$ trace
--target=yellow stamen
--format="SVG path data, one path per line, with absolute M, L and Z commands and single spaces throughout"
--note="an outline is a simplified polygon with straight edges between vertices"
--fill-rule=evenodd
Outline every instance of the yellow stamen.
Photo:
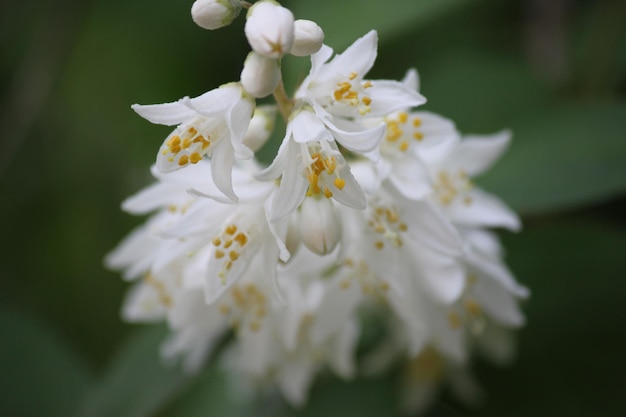
M 189 163 L 189 157 L 187 155 L 183 155 L 179 158 L 178 163 L 179 166 L 183 166 Z

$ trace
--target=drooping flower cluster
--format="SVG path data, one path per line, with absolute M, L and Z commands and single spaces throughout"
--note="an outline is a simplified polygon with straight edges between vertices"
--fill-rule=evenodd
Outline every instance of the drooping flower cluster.
M 249 8 L 245 33 L 253 50 L 246 60 L 239 82 L 229 83 L 197 97 L 160 105 L 133 105 L 136 112 L 153 123 L 176 126 L 159 148 L 153 173 L 157 182 L 122 203 L 124 210 L 134 214 L 153 213 L 146 223 L 133 232 L 107 258 L 107 263 L 135 283 L 124 305 L 124 318 L 138 322 L 165 321 L 172 332 L 161 349 L 166 356 L 181 356 L 188 369 L 198 369 L 225 334 L 235 335 L 229 346 L 235 358 L 233 369 L 254 380 L 275 385 L 292 404 L 303 404 L 317 372 L 326 368 L 346 379 L 360 372 L 381 371 L 398 362 L 405 365 L 404 399 L 411 409 L 424 408 L 443 383 L 467 390 L 469 355 L 478 348 L 501 360 L 511 353 L 509 330 L 524 324 L 517 300 L 527 296 L 527 290 L 516 282 L 505 265 L 498 239 L 488 228 L 519 229 L 518 217 L 494 196 L 474 186 L 472 178 L 487 170 L 506 148 L 510 139 L 509 131 L 486 136 L 461 136 L 452 122 L 431 112 L 412 110 L 426 101 L 418 92 L 417 73 L 412 69 L 402 81 L 365 79 L 377 55 L 377 32 L 368 32 L 339 55 L 322 43 L 324 33 L 315 22 L 294 19 L 291 12 L 274 1 L 263 0 L 252 5 L 234 0 L 197 0 L 191 11 L 195 22 L 210 30 L 230 23 L 243 7 Z M 282 55 L 311 56 L 311 71 L 290 99 L 279 77 Z M 265 168 L 254 160 L 254 153 L 271 135 L 277 111 L 286 118 L 286 131 L 274 161 Z M 357 360 L 355 353 L 365 316 L 376 316 L 384 325 L 386 337 Z M 274 93 L 277 106 L 256 106 L 255 99 Z

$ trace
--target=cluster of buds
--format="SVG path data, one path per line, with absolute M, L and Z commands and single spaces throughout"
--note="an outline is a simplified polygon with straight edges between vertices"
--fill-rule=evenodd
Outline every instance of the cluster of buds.
M 245 33 L 251 47 L 239 81 L 223 85 L 200 96 L 157 105 L 133 105 L 135 112 L 153 123 L 175 126 L 159 149 L 153 173 L 157 182 L 122 203 L 125 210 L 134 214 L 154 214 L 107 256 L 108 265 L 136 282 L 124 305 L 124 317 L 135 322 L 165 321 L 172 331 L 162 350 L 166 356 L 182 356 L 187 369 L 199 369 L 218 341 L 228 334 L 235 334 L 229 345 L 232 370 L 266 386 L 275 386 L 291 404 L 303 404 L 316 374 L 326 368 L 347 379 L 360 373 L 380 372 L 400 363 L 406 370 L 400 392 L 407 408 L 424 409 L 444 383 L 467 395 L 470 355 L 478 349 L 501 361 L 512 355 L 510 331 L 525 322 L 517 302 L 529 292 L 516 282 L 504 263 L 501 246 L 490 228 L 520 229 L 519 218 L 496 197 L 477 187 L 471 179 L 487 170 L 505 150 L 511 138 L 507 131 L 485 136 L 462 136 L 450 120 L 430 112 L 414 110 L 426 101 L 419 91 L 417 71 L 410 69 L 402 81 L 365 79 L 377 56 L 377 33 L 371 30 L 339 55 L 323 43 L 323 31 L 315 22 L 294 19 L 292 12 L 271 0 L 261 0 L 253 5 L 235 0 L 197 0 L 192 7 L 193 20 L 204 28 L 215 29 L 231 23 L 244 7 L 248 9 Z M 311 71 L 289 98 L 281 82 L 281 57 L 285 54 L 311 57 Z M 278 112 L 285 118 L 286 129 L 274 162 L 264 167 L 253 156 L 271 135 Z M 364 315 L 383 323 L 386 335 L 357 361 L 355 354 Z M 276 105 L 256 105 L 256 99 L 273 94 Z

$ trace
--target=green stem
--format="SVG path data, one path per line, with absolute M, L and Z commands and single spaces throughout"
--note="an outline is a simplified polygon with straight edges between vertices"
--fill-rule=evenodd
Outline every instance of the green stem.
M 288 96 L 285 90 L 283 82 L 281 77 L 278 84 L 274 90 L 273 95 L 276 101 L 278 108 L 286 123 L 287 123 L 293 107 L 293 102 Z

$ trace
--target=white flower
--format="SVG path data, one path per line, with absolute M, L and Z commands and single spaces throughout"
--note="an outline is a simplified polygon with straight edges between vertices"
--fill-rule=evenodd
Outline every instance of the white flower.
M 260 180 L 268 180 L 281 177 L 280 186 L 271 203 L 270 214 L 271 222 L 282 218 L 297 208 L 307 195 L 333 198 L 340 203 L 358 209 L 365 208 L 365 196 L 350 171 L 349 166 L 338 149 L 332 134 L 310 109 L 304 108 L 293 112 L 287 127 L 287 132 L 276 157 L 270 166 L 257 176 Z M 358 145 L 370 147 L 368 143 L 364 141 Z M 340 143 L 348 145 L 342 136 Z M 353 148 L 351 142 L 347 149 Z
M 294 23 L 294 41 L 291 49 L 290 54 L 297 56 L 309 56 L 319 51 L 322 46 L 324 38 L 324 32 L 314 21 L 298 19 Z
M 133 105 L 132 108 L 141 116 L 153 123 L 172 126 L 177 125 L 176 129 L 166 138 L 157 155 L 157 168 L 163 172 L 168 172 L 197 163 L 206 155 L 213 158 L 212 177 L 220 191 L 234 201 L 238 200 L 232 188 L 231 172 L 234 159 L 250 159 L 254 153 L 242 143 L 254 110 L 254 102 L 237 83 L 231 83 L 210 91 L 198 97 L 191 99 L 187 97 L 175 102 L 155 105 Z
M 265 97 L 273 92 L 279 81 L 280 77 L 280 64 L 278 60 L 266 57 L 258 54 L 253 51 L 249 53 L 244 63 L 244 66 L 240 76 L 242 85 L 245 90 L 254 97 L 259 98 Z
M 352 119 L 358 120 L 366 115 L 370 117 L 382 117 L 397 110 L 422 104 L 426 101 L 419 93 L 399 82 L 387 80 L 364 80 L 365 74 L 371 69 L 377 54 L 377 33 L 372 31 L 356 41 L 341 54 L 328 61 L 333 52 L 331 48 L 325 46 L 317 53 L 311 56 L 312 67 L 310 72 L 296 93 L 296 98 L 303 100 L 312 105 L 319 117 L 325 119 L 325 123 L 336 123 L 335 118 L 345 119 L 344 123 Z
M 274 59 L 279 58 L 290 51 L 294 40 L 294 20 L 293 13 L 272 0 L 258 1 L 249 9 L 245 26 L 245 34 L 252 49 L 257 53 L 265 57 Z
M 197 25 L 205 29 L 212 30 L 220 28 L 229 25 L 240 13 L 242 7 L 240 0 L 196 0 L 193 4 L 191 10 L 192 19 Z
M 496 197 L 476 187 L 471 179 L 488 170 L 506 149 L 510 141 L 511 134 L 506 130 L 493 135 L 479 136 L 466 136 L 460 141 L 450 141 L 447 146 L 439 147 L 420 153 L 427 165 L 433 179 L 434 194 L 433 199 L 440 205 L 444 212 L 455 224 L 472 227 L 502 227 L 512 230 L 519 230 L 520 222 L 517 215 Z
M 260 105 L 255 108 L 254 114 L 250 122 L 249 127 L 243 139 L 243 144 L 253 151 L 256 152 L 266 143 L 274 129 L 276 115 L 277 109 L 275 105 Z
M 341 235 L 341 228 L 339 222 L 339 217 L 335 209 L 331 200 L 326 198 L 305 198 L 301 206 L 298 214 L 299 234 L 301 240 L 311 251 L 320 255 L 331 253 L 335 248 L 339 242 Z

